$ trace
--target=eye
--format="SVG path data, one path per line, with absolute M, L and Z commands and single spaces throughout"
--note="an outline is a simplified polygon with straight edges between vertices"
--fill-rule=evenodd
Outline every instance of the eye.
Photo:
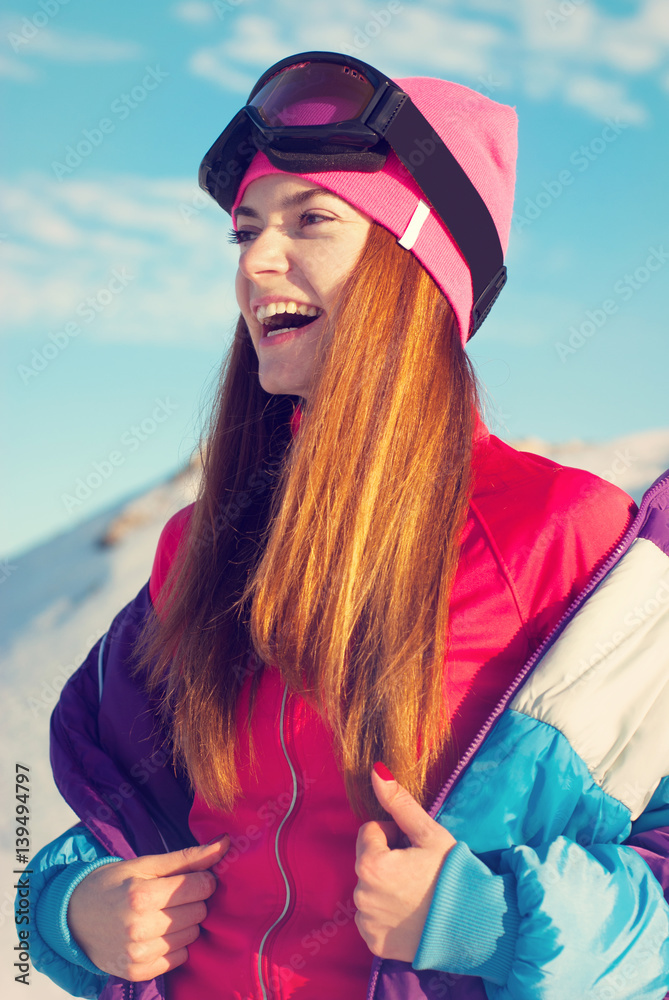
M 244 230 L 242 229 L 236 230 L 232 228 L 228 231 L 227 242 L 234 244 L 238 244 L 245 243 L 255 235 L 251 230 Z
M 324 222 L 335 221 L 331 218 L 320 213 L 312 211 L 305 211 L 300 214 L 299 219 L 300 226 L 311 225 Z
M 300 228 L 334 221 L 334 219 L 319 212 L 311 211 L 303 211 L 298 218 L 298 224 Z M 227 242 L 234 244 L 242 244 L 250 241 L 256 237 L 257 233 L 253 230 L 232 228 L 228 231 Z

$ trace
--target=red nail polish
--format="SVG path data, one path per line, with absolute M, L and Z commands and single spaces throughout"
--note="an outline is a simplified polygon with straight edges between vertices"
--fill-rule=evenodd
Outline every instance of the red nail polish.
M 385 764 L 379 761 L 374 764 L 374 769 L 377 774 L 382 780 L 387 781 L 393 781 L 395 780 L 393 775 L 390 771 L 385 765 Z
M 224 837 L 227 836 L 227 832 L 220 835 L 216 836 L 212 838 L 202 846 L 208 846 L 216 842 L 223 840 Z

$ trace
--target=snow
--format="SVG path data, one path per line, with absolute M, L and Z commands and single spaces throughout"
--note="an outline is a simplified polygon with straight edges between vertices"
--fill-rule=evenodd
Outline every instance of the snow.
M 0 736 L 2 794 L 6 804 L 4 821 L 0 829 L 0 858 L 6 878 L 0 905 L 0 939 L 4 956 L 2 996 L 8 1000 L 25 996 L 25 988 L 14 982 L 13 949 L 16 942 L 13 915 L 14 824 L 11 820 L 14 802 L 14 768 L 17 761 L 30 766 L 31 843 L 33 853 L 72 823 L 75 817 L 59 796 L 52 781 L 48 761 L 48 726 L 50 713 L 61 688 L 122 606 L 132 599 L 147 580 L 160 531 L 170 515 L 194 499 L 199 477 L 198 464 L 193 464 L 176 477 L 42 545 L 0 569 L 0 589 L 4 612 L 0 628 L 0 652 L 3 662 L 0 695 L 6 710 Z M 669 428 L 628 435 L 608 442 L 551 444 L 533 438 L 512 442 L 515 447 L 597 473 L 631 493 L 638 502 L 644 489 L 669 466 Z M 33 969 L 30 974 L 30 1000 L 47 1000 L 68 995 Z
M 15 762 L 26 764 L 30 767 L 30 819 L 32 854 L 77 819 L 61 798 L 52 781 L 48 753 L 48 732 L 50 713 L 67 678 L 74 671 L 120 609 L 133 598 L 149 576 L 160 531 L 171 515 L 194 499 L 199 470 L 195 464 L 180 475 L 145 494 L 115 508 L 38 547 L 6 566 L 0 589 L 3 611 L 0 627 L 0 654 L 3 666 L 0 682 L 0 698 L 6 709 L 0 737 L 2 799 L 6 804 L 0 832 L 0 862 L 7 877 L 0 895 L 0 941 L 4 957 L 0 994 L 6 1000 L 27 996 L 24 986 L 14 981 L 13 950 L 16 940 L 13 916 L 14 878 L 15 832 L 11 817 L 13 812 Z M 46 1000 L 69 995 L 31 968 L 29 1000 Z
M 512 441 L 513 446 L 521 450 L 533 452 L 561 464 L 586 469 L 615 484 L 630 494 L 638 503 L 646 488 L 669 467 L 669 429 L 664 428 L 626 435 L 606 443 L 586 443 L 579 441 L 568 442 L 564 444 L 550 444 L 534 438 Z

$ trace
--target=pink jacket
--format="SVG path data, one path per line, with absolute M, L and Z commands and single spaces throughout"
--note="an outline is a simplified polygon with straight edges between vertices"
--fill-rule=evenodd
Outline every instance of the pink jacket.
M 257 766 L 250 765 L 246 721 L 250 674 L 239 705 L 239 772 L 242 794 L 232 814 L 209 810 L 197 794 L 189 817 L 192 833 L 201 844 L 224 832 L 231 833 L 232 847 L 218 867 L 219 888 L 210 901 L 199 939 L 189 949 L 189 960 L 170 975 L 170 1000 L 195 1000 L 207 995 L 242 1000 L 264 996 L 337 998 L 366 996 L 371 956 L 354 923 L 355 841 L 361 821 L 350 811 L 328 731 L 314 709 L 303 698 L 288 693 L 276 668 L 263 672 L 252 722 Z M 445 687 L 454 738 L 451 757 L 434 780 L 435 794 L 515 676 L 625 532 L 635 508 L 624 492 L 586 472 L 562 467 L 534 455 L 515 451 L 481 427 L 475 448 L 475 483 L 451 602 L 450 649 L 445 668 Z M 188 507 L 167 522 L 157 550 L 150 586 L 154 604 L 190 515 Z

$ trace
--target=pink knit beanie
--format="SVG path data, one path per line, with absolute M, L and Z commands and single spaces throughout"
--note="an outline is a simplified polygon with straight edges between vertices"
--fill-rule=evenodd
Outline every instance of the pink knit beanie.
M 412 99 L 465 171 L 485 202 L 495 223 L 504 253 L 507 248 L 512 213 L 517 149 L 517 117 L 514 109 L 494 101 L 462 85 L 438 79 L 420 77 L 395 80 Z M 346 170 L 305 173 L 300 176 L 333 192 L 389 230 L 413 253 L 438 284 L 455 312 L 463 344 L 467 341 L 473 304 L 472 282 L 468 266 L 442 221 L 432 211 L 421 221 L 419 205 L 426 197 L 392 150 L 382 170 L 375 173 Z M 282 171 L 272 165 L 263 153 L 257 152 L 242 180 L 232 209 L 233 217 L 248 185 L 257 178 Z

